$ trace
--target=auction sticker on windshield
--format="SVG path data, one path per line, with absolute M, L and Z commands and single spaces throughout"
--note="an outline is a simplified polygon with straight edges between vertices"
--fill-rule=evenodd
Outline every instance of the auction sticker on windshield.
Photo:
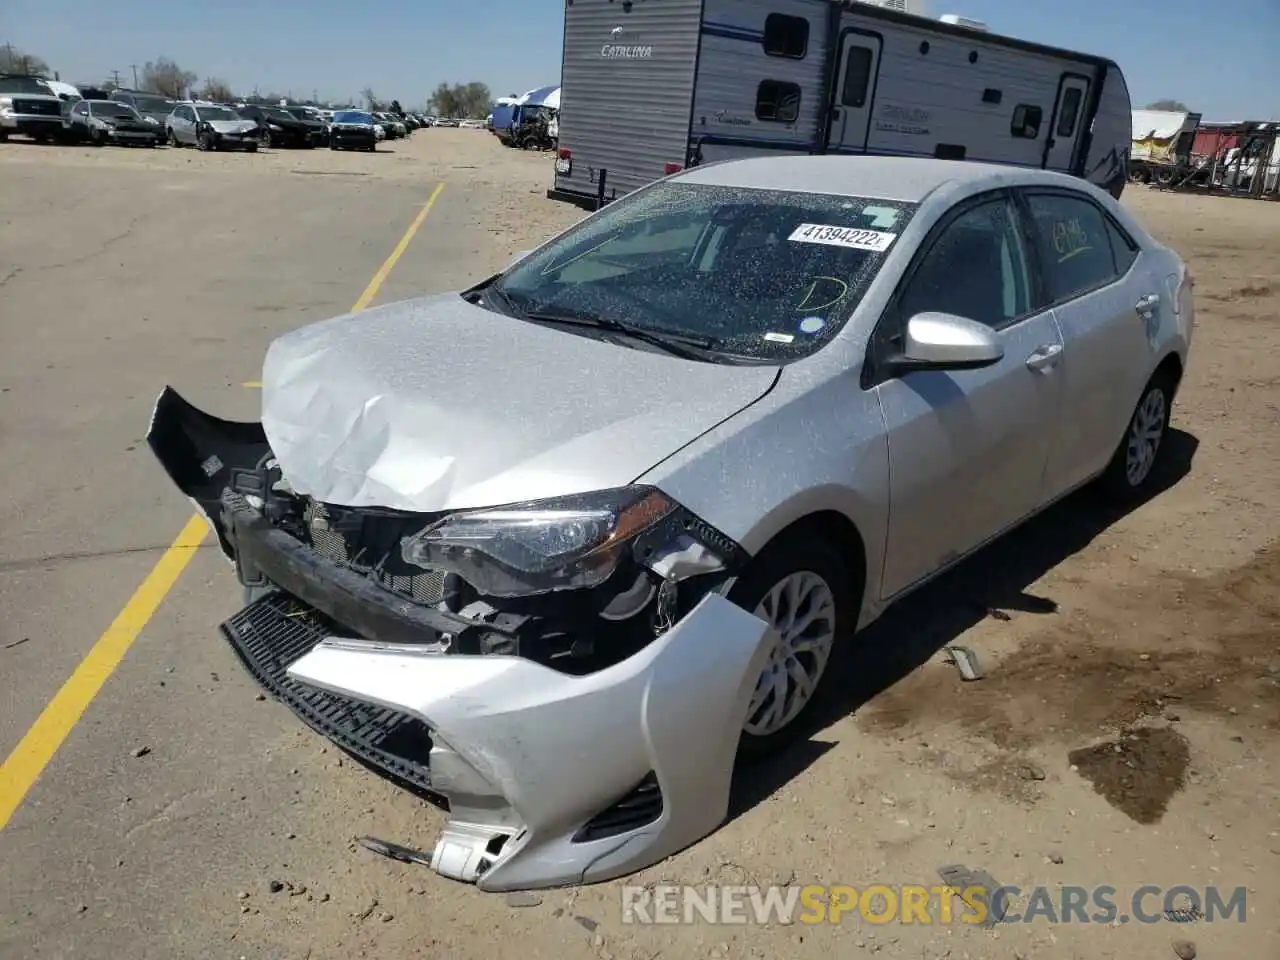
M 854 228 L 804 223 L 798 226 L 787 239 L 793 242 L 801 242 L 843 247 L 878 252 L 886 251 L 896 238 L 897 234 L 867 229 Z

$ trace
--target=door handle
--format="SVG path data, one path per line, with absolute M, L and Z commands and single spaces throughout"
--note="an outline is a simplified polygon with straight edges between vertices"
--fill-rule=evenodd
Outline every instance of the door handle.
M 1056 362 L 1063 349 L 1061 344 L 1049 344 L 1040 347 L 1027 357 L 1025 363 L 1028 369 L 1042 371 L 1050 369 Z
M 1153 293 L 1140 298 L 1135 305 L 1135 309 L 1137 313 L 1144 316 L 1152 312 L 1160 304 L 1160 298 L 1159 294 Z

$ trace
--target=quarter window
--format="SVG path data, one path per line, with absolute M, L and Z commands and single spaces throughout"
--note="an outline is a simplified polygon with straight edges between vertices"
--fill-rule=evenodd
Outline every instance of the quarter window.
M 1140 249 L 1128 234 L 1108 217 L 1106 223 L 1113 253 L 1117 275 L 1122 276 L 1127 273 L 1138 256 Z
M 1113 256 L 1107 216 L 1096 206 L 1086 199 L 1056 194 L 1032 195 L 1027 197 L 1041 265 L 1052 302 L 1062 302 L 1113 282 L 1118 274 Z
M 901 314 L 904 321 L 921 312 L 945 312 L 981 322 L 998 329 L 1030 312 L 1030 274 L 1016 214 L 1008 201 L 1001 199 L 986 202 L 963 213 L 943 229 L 922 259 L 908 283 L 901 300 Z
M 1018 104 L 1014 110 L 1011 123 L 1011 133 L 1013 137 L 1034 140 L 1038 137 L 1043 117 L 1043 110 L 1038 106 L 1023 104 Z
M 763 44 L 765 55 L 794 59 L 803 59 L 806 55 L 810 28 L 809 21 L 805 18 L 773 13 L 766 17 L 763 39 Z
M 793 123 L 798 119 L 801 96 L 801 88 L 796 84 L 775 80 L 762 80 L 759 85 L 757 91 L 755 113 L 757 119 L 768 122 Z
M 860 108 L 865 106 L 869 89 L 873 59 L 873 51 L 866 47 L 855 46 L 849 49 L 846 58 L 841 100 L 843 105 L 855 108 Z

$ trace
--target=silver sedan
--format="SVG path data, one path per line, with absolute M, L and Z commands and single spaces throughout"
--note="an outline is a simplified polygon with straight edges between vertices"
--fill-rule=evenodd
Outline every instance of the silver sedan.
M 263 422 L 234 425 L 198 411 L 168 389 L 158 403 L 148 440 L 177 486 L 204 510 L 246 588 L 248 606 L 222 629 L 257 678 L 313 726 L 391 776 L 448 797 L 452 817 L 429 860 L 440 873 L 496 890 L 603 880 L 650 864 L 712 831 L 725 817 L 734 763 L 778 749 L 807 730 L 806 717 L 831 685 L 833 659 L 893 602 L 1069 492 L 1094 481 L 1123 498 L 1151 485 L 1194 327 L 1191 277 L 1184 263 L 1108 195 L 1079 180 L 1043 171 L 923 159 L 824 156 L 744 160 L 700 167 L 669 177 L 607 206 L 475 288 L 381 307 L 292 332 L 272 344 L 263 367 Z

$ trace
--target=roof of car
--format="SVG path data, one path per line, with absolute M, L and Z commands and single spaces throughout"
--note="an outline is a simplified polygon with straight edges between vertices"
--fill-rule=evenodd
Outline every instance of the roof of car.
M 988 182 L 993 186 L 1009 183 L 1018 174 L 1060 182 L 1078 182 L 1073 178 L 1037 169 L 1012 168 L 1004 165 L 928 158 L 830 154 L 826 155 L 760 157 L 716 163 L 690 169 L 679 178 L 685 182 L 768 190 L 786 190 L 869 197 L 917 204 L 947 183 L 979 185 Z

